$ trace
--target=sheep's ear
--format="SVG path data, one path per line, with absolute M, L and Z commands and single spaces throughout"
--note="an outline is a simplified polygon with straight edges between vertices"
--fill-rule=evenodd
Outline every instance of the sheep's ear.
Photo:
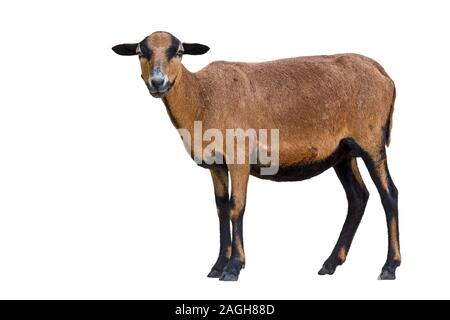
M 122 44 L 114 46 L 112 49 L 116 54 L 126 56 L 131 56 L 136 55 L 139 53 L 138 50 L 138 43 L 133 43 L 135 44 Z
M 202 44 L 194 43 L 183 43 L 184 54 L 195 55 L 200 55 L 204 54 L 209 51 L 210 48 L 207 46 Z

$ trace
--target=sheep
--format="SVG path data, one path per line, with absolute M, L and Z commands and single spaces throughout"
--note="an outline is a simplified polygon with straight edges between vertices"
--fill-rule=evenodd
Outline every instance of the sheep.
M 208 276 L 226 281 L 236 281 L 245 265 L 245 258 L 243 238 L 243 220 L 249 176 L 276 181 L 299 181 L 313 177 L 333 167 L 345 191 L 348 202 L 347 216 L 334 249 L 319 271 L 320 275 L 332 275 L 338 266 L 344 264 L 356 231 L 363 216 L 369 195 L 358 168 L 356 158 L 362 158 L 380 195 L 386 217 L 388 233 L 388 255 L 378 279 L 394 280 L 396 269 L 401 263 L 398 214 L 398 193 L 388 169 L 386 149 L 390 142 L 395 96 L 395 85 L 381 65 L 369 58 L 356 54 L 342 54 L 291 58 L 259 63 L 247 63 L 215 61 L 196 73 L 188 71 L 181 62 L 183 55 L 199 55 L 207 52 L 210 47 L 195 43 L 183 43 L 168 32 L 159 31 L 151 34 L 139 43 L 120 44 L 112 48 L 118 55 L 138 55 L 143 79 L 151 95 L 163 101 L 173 125 L 193 135 L 195 122 L 201 121 L 203 130 L 214 128 L 222 132 L 230 128 L 279 130 L 277 171 L 269 176 L 261 174 L 262 163 L 236 163 L 228 156 L 234 147 L 215 150 L 225 160 L 221 163 L 206 164 L 203 160 L 198 164 L 210 170 L 214 187 L 215 199 L 220 226 L 220 244 L 219 255 Z M 258 149 L 272 145 L 261 143 L 257 137 L 245 136 L 246 142 L 256 142 L 252 150 L 247 151 L 246 156 Z M 183 141 L 192 158 L 197 159 L 201 157 L 190 142 Z

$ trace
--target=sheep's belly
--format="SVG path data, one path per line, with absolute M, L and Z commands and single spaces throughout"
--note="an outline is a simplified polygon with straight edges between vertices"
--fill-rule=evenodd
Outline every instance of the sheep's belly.
M 280 165 L 277 172 L 272 175 L 262 175 L 261 171 L 262 165 L 251 165 L 251 175 L 263 179 L 282 182 L 285 181 L 299 181 L 311 178 L 322 173 L 328 169 L 334 166 L 345 158 L 356 156 L 348 143 L 344 140 L 332 154 L 323 160 L 306 164 L 294 164 L 286 166 Z

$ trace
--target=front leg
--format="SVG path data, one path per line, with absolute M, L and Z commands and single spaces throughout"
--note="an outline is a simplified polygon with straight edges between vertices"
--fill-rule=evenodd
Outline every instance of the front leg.
M 231 257 L 226 266 L 219 280 L 228 281 L 237 281 L 241 270 L 245 265 L 245 256 L 243 240 L 243 217 L 245 209 L 247 187 L 250 171 L 249 165 L 233 165 L 229 167 L 231 178 L 232 189 L 230 203 L 230 214 L 233 230 L 232 246 Z
M 228 188 L 228 169 L 224 165 L 210 170 L 213 180 L 216 204 L 220 227 L 220 244 L 219 257 L 208 275 L 211 278 L 220 278 L 231 256 L 231 246 L 230 223 L 230 202 Z

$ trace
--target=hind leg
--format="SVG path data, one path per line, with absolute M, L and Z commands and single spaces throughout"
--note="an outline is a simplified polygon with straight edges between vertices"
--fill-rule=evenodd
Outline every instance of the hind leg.
M 365 208 L 369 197 L 369 193 L 365 186 L 357 166 L 356 158 L 349 158 L 343 160 L 334 167 L 335 171 L 345 190 L 348 202 L 348 213 L 338 240 L 330 256 L 324 263 L 322 268 L 319 272 L 319 275 L 333 274 L 338 266 L 344 263 L 353 239 L 364 213 Z
M 396 268 L 401 264 L 401 259 L 399 239 L 398 206 L 398 191 L 393 182 L 388 169 L 385 147 L 383 146 L 380 152 L 363 152 L 362 157 L 375 184 L 379 192 L 384 209 L 386 217 L 388 233 L 388 253 L 386 262 L 378 279 L 385 280 L 394 280 Z

